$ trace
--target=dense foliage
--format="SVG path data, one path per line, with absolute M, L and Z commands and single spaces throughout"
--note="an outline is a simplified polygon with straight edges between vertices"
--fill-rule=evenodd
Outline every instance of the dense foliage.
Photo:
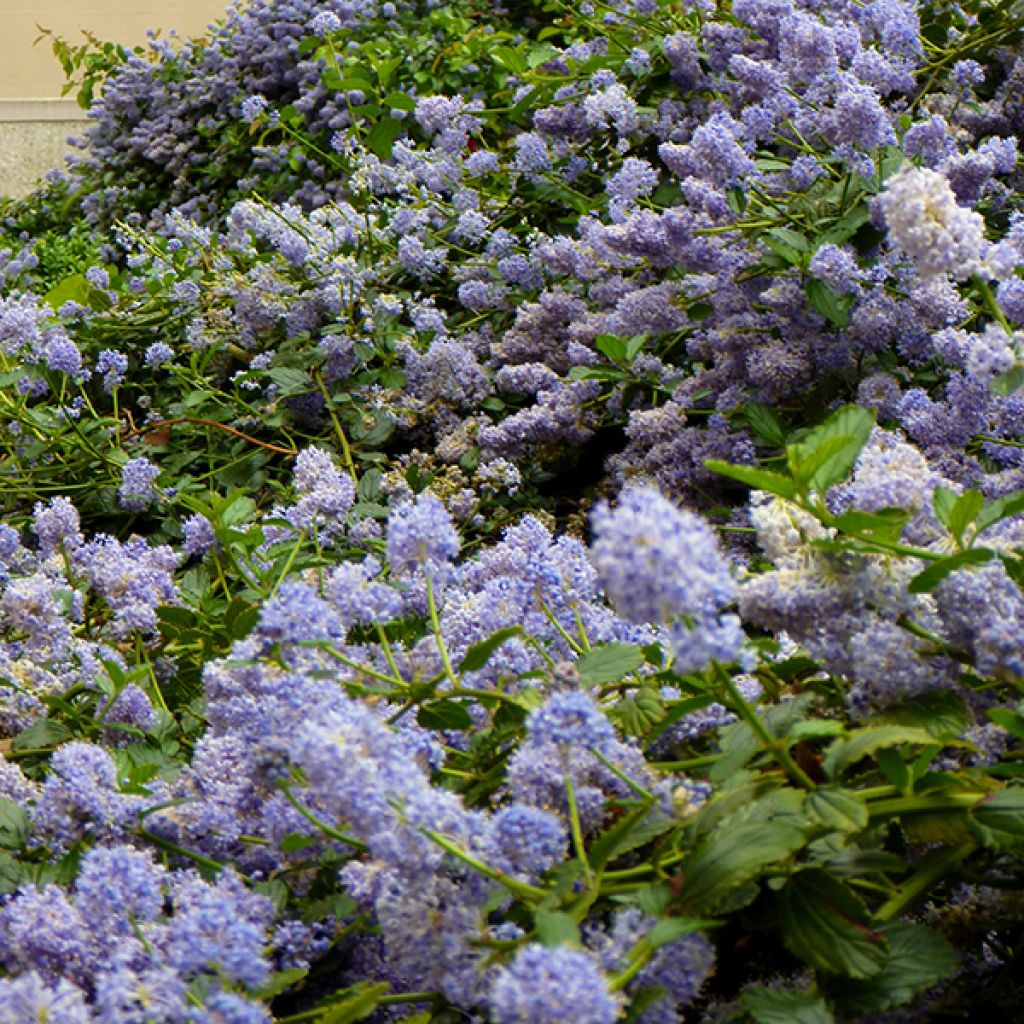
M 1017 140 L 1024 127 L 1024 3 L 890 0 L 513 0 L 509 1 L 251 0 L 199 39 L 132 53 L 106 43 L 53 43 L 91 116 L 79 157 L 25 202 L 5 204 L 0 258 L 0 502 L 0 1022 L 555 1024 L 1010 1020 L 1019 1011 L 1024 940 L 1024 185 Z

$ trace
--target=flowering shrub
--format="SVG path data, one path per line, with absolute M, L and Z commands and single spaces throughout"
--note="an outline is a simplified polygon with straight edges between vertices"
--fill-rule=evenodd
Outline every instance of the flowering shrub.
M 830 0 L 439 2 L 254 0 L 232 8 L 205 38 L 129 53 L 107 43 L 53 44 L 90 108 L 81 154 L 26 202 L 5 204 L 0 255 L 0 496 L 0 1022 L 164 1022 L 634 1024 L 1010 1019 L 1020 1000 L 1024 702 L 1024 215 L 1019 158 L 1024 17 L 1016 4 Z

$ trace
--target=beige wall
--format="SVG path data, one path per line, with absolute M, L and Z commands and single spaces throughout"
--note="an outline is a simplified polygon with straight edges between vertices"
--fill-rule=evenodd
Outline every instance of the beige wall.
M 0 24 L 2 31 L 0 48 L 0 98 L 49 98 L 59 96 L 64 80 L 63 72 L 46 40 L 32 46 L 39 33 L 37 26 L 47 27 L 73 44 L 83 41 L 82 30 L 88 30 L 99 38 L 132 46 L 145 43 L 147 29 L 175 30 L 182 36 L 204 35 L 211 22 L 223 16 L 229 0 L 76 0 L 0 0 Z

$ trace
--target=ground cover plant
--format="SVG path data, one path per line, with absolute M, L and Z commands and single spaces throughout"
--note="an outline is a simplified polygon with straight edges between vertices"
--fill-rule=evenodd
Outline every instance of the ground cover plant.
M 0 1021 L 591 1024 L 1011 1020 L 1020 1011 L 1024 867 L 1024 205 L 1017 136 L 1024 128 L 1024 4 L 865 0 L 426 2 L 252 0 L 193 41 L 155 40 L 147 51 L 53 42 L 90 117 L 79 157 L 25 201 L 3 204 L 0 301 Z

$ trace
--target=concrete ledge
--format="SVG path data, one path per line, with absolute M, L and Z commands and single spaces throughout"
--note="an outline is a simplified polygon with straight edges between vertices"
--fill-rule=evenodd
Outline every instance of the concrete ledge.
M 87 120 L 87 112 L 80 107 L 74 98 L 68 97 L 62 98 L 8 98 L 0 99 L 0 123 L 35 122 L 45 123 L 83 121 Z

